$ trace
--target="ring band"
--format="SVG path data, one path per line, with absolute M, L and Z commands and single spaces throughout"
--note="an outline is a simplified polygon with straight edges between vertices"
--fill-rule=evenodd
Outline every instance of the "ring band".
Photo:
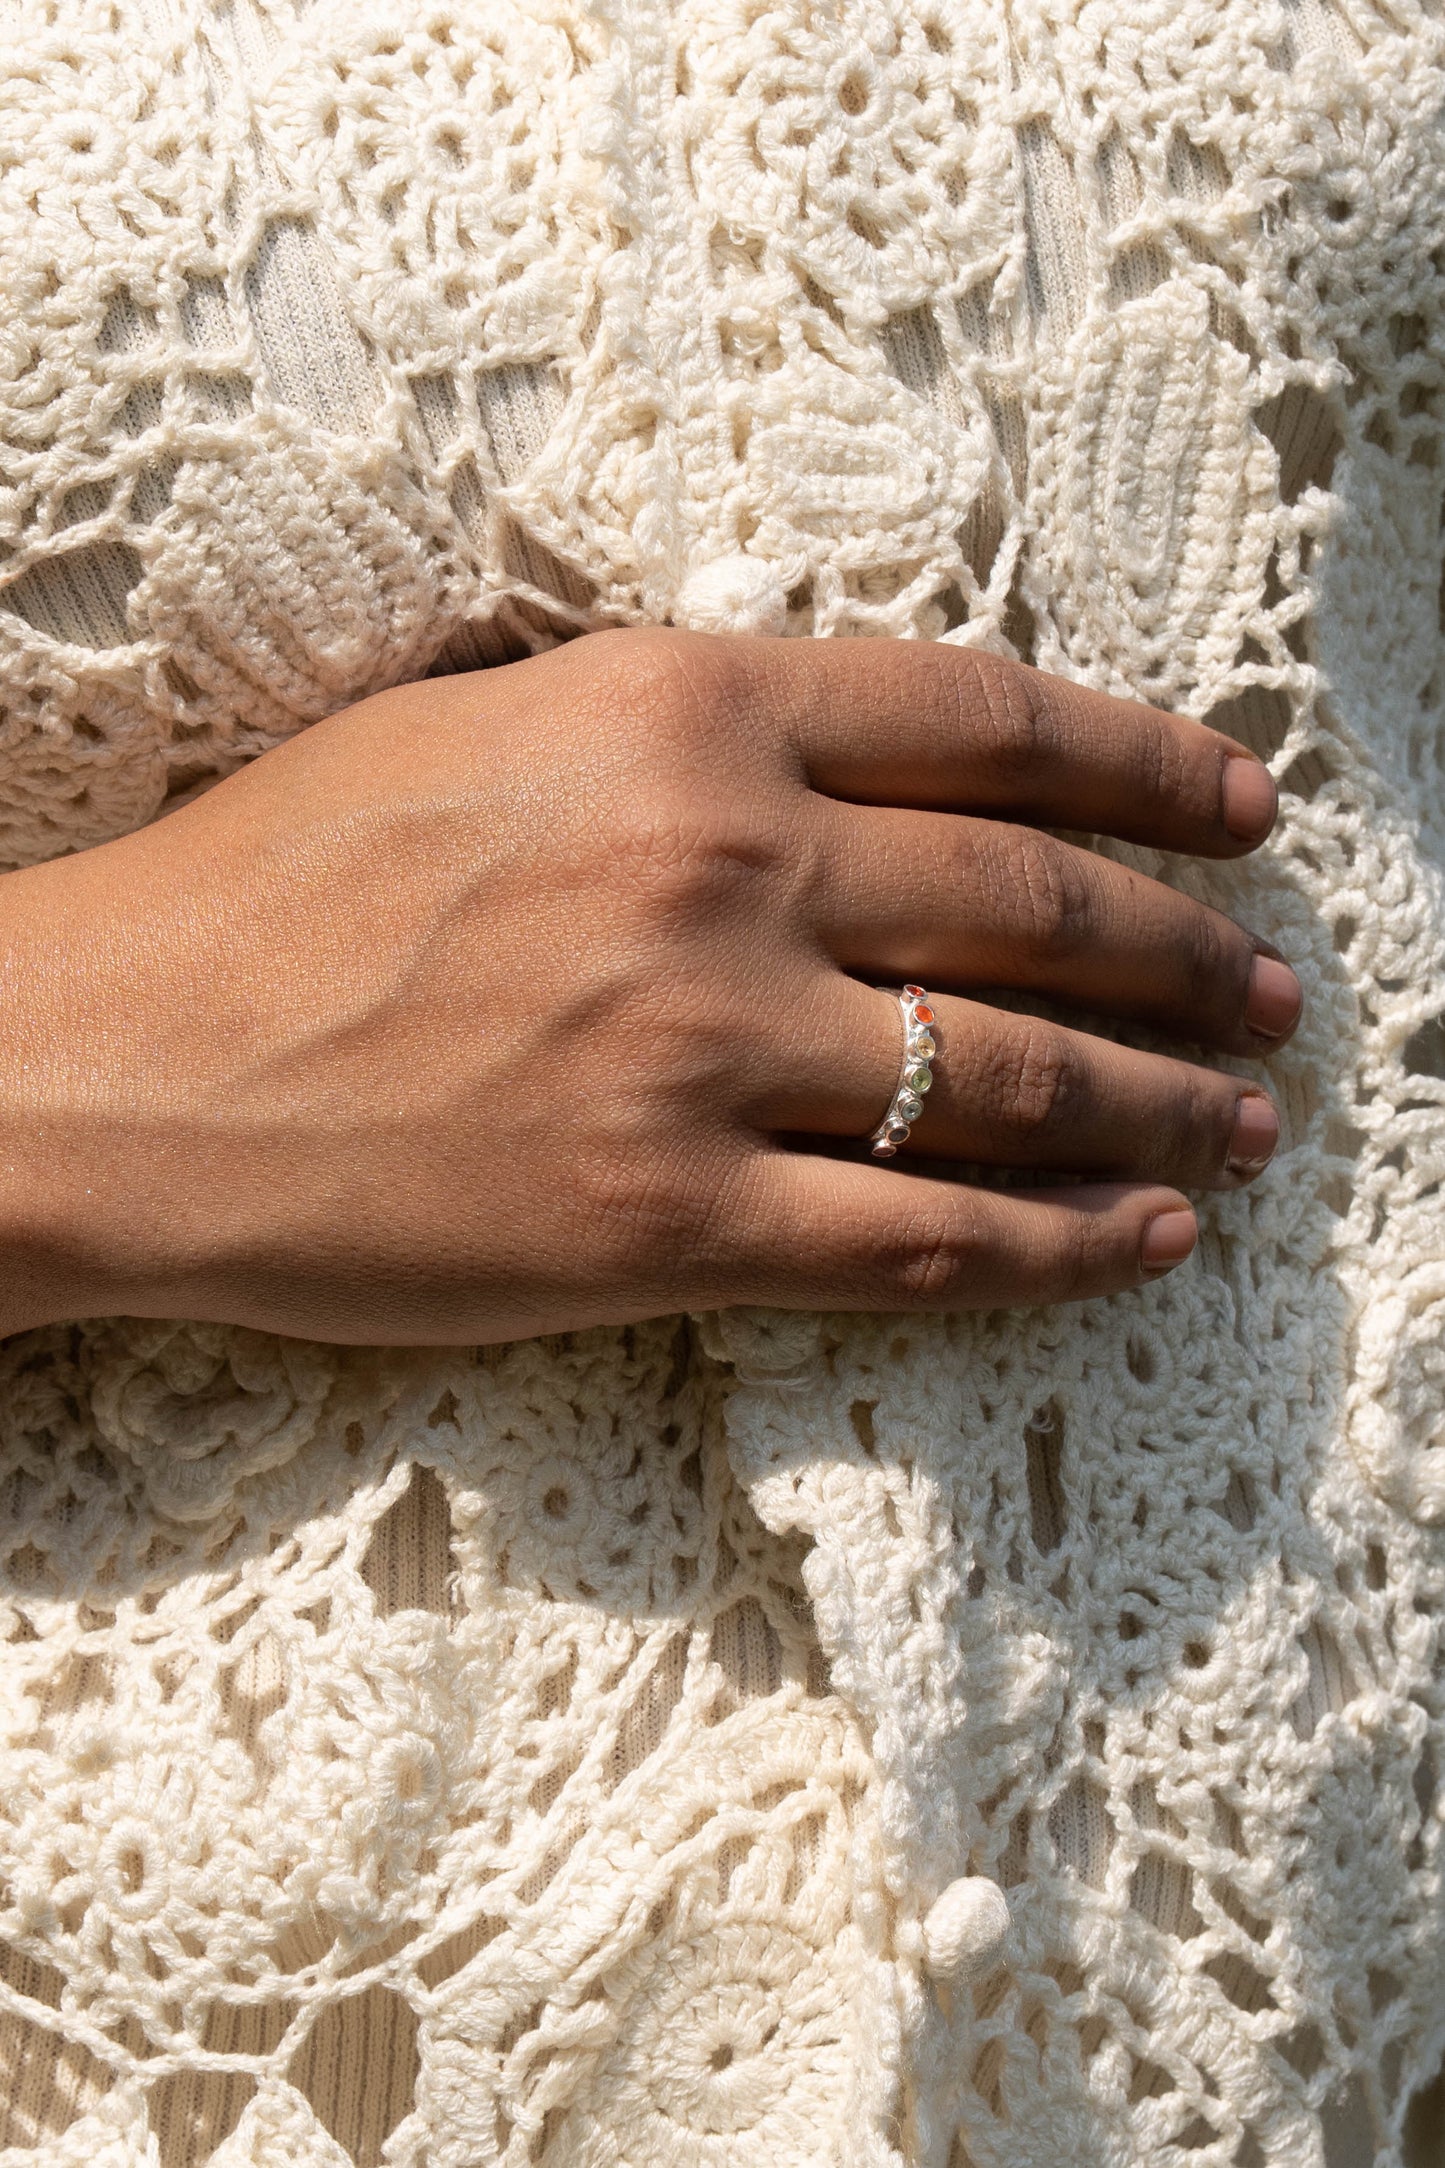
M 884 1118 L 868 1139 L 872 1156 L 881 1159 L 892 1158 L 908 1137 L 912 1125 L 923 1112 L 924 1098 L 933 1081 L 930 1063 L 937 1050 L 934 1034 L 935 1014 L 923 987 L 909 983 L 900 990 L 879 988 L 897 1001 L 903 1018 L 904 1044 L 898 1081 Z

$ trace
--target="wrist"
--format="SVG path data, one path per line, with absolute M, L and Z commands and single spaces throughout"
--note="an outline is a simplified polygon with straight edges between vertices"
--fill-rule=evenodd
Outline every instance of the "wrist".
M 134 1113 L 155 1095 L 155 1080 L 138 1073 L 147 1035 L 134 958 L 118 968 L 127 937 L 113 910 L 115 884 L 109 868 L 93 863 L 114 845 L 102 850 L 0 877 L 0 1337 L 76 1317 L 127 1313 L 147 1306 L 143 1291 L 156 1263 L 154 1212 L 136 1209 L 146 1184 Z

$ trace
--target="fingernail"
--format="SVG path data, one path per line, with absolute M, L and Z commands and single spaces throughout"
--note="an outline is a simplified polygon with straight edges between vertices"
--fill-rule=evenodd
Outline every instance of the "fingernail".
M 1187 1208 L 1172 1208 L 1153 1217 L 1145 1226 L 1141 1240 L 1140 1261 L 1145 1274 L 1159 1274 L 1174 1268 L 1187 1259 L 1196 1246 L 1198 1231 L 1193 1211 Z
M 1275 1152 L 1279 1136 L 1279 1120 L 1274 1105 L 1265 1094 L 1257 1092 L 1245 1092 L 1238 1098 L 1227 1166 L 1229 1171 L 1241 1177 L 1250 1177 L 1261 1171 Z
M 1276 1039 L 1286 1034 L 1298 1020 L 1302 1005 L 1302 989 L 1296 976 L 1288 966 L 1270 957 L 1260 954 L 1253 959 L 1244 1014 L 1247 1025 L 1262 1037 Z
M 1279 800 L 1274 782 L 1264 763 L 1241 755 L 1230 754 L 1224 761 L 1221 789 L 1223 821 L 1229 833 L 1239 839 L 1252 842 L 1262 840 L 1274 825 Z

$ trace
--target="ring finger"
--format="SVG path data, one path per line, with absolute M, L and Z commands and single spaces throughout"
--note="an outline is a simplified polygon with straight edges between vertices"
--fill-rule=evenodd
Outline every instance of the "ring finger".
M 930 996 L 936 1016 L 933 1085 L 904 1151 L 911 1154 L 1192 1187 L 1235 1187 L 1259 1174 L 1276 1146 L 1279 1125 L 1269 1096 L 1247 1080 L 1178 1060 L 1130 1049 L 1050 1022 L 961 998 Z M 787 1082 L 766 1111 L 773 1127 L 798 1132 L 863 1138 L 881 1120 L 896 1080 L 903 1040 L 898 1003 L 880 991 L 838 974 L 826 998 L 828 1023 L 815 1035 L 808 1057 L 789 1056 Z

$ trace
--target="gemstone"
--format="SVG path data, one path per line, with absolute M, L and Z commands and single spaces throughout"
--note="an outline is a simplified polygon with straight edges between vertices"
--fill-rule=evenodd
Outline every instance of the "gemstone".
M 890 1118 L 885 1125 L 885 1135 L 895 1143 L 900 1143 L 906 1140 L 908 1133 L 908 1126 L 906 1122 Z
M 932 1024 L 934 1020 L 934 1011 L 927 1005 L 919 1004 L 914 1009 L 913 1014 L 915 1022 L 926 1025 Z
M 881 1140 L 872 1146 L 872 1156 L 881 1159 L 889 1158 L 896 1155 L 896 1145 L 891 1141 Z
M 906 1081 L 916 1094 L 925 1094 L 931 1087 L 932 1079 L 930 1070 L 925 1066 L 919 1066 L 909 1072 Z
M 923 1110 L 922 1099 L 911 1091 L 906 1091 L 900 1095 L 896 1104 L 896 1111 L 902 1121 L 910 1123 L 918 1119 Z
M 925 1060 L 931 1058 L 936 1051 L 936 1045 L 932 1035 L 926 1032 L 911 1039 L 909 1043 L 909 1053 L 911 1057 Z
M 926 1000 L 926 992 L 921 986 L 914 984 L 906 984 L 903 988 L 903 992 L 906 996 L 921 1000 Z

